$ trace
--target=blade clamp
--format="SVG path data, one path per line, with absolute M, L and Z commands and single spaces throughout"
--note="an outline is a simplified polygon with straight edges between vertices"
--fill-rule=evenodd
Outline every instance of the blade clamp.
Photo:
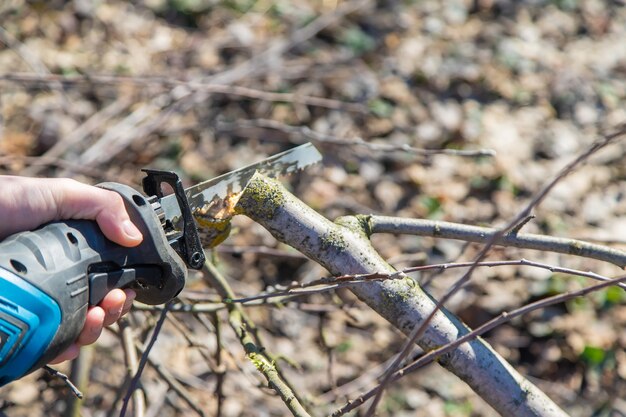
M 166 183 L 172 187 L 181 213 L 183 222 L 182 233 L 180 233 L 170 240 L 170 244 L 186 263 L 189 268 L 196 269 L 200 269 L 203 265 L 205 260 L 205 256 L 200 239 L 189 204 L 181 181 L 177 174 L 171 171 L 166 171 L 150 169 L 142 169 L 146 174 L 142 181 L 143 189 L 146 195 L 150 197 L 151 204 L 155 207 L 157 202 L 163 197 L 162 184 Z M 173 226 L 168 221 L 163 225 L 167 233 Z M 162 211 L 159 204 L 155 211 L 157 212 Z

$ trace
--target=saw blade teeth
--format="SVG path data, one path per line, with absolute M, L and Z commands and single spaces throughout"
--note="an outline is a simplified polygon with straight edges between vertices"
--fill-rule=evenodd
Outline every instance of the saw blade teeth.
M 185 193 L 192 210 L 201 208 L 215 200 L 223 199 L 233 194 L 243 191 L 252 177 L 257 172 L 275 178 L 301 171 L 305 168 L 320 161 L 323 157 L 311 143 L 307 143 L 269 157 L 264 160 L 230 172 L 188 188 Z M 173 196 L 167 196 L 161 199 L 161 205 L 167 219 L 175 219 L 181 213 Z

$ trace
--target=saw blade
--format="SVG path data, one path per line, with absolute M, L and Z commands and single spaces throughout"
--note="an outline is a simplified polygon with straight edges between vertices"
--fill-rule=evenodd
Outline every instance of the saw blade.
M 267 158 L 261 161 L 197 184 L 186 189 L 185 193 L 192 211 L 201 209 L 208 206 L 217 200 L 222 200 L 231 195 L 242 192 L 256 172 L 272 177 L 276 177 L 293 173 L 303 169 L 308 166 L 319 162 L 322 158 L 321 154 L 310 142 Z M 163 197 L 160 201 L 161 206 L 166 218 L 176 225 L 181 213 L 174 194 Z

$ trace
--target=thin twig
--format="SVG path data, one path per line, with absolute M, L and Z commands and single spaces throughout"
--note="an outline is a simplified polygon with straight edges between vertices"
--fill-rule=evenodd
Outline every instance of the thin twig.
M 320 97 L 309 96 L 293 93 L 276 93 L 245 87 L 198 81 L 187 81 L 164 76 L 121 76 L 100 74 L 82 75 L 67 75 L 24 73 L 0 74 L 0 81 L 9 81 L 30 84 L 40 84 L 61 83 L 65 85 L 88 84 L 132 84 L 140 86 L 161 86 L 165 89 L 171 89 L 175 87 L 183 87 L 191 92 L 200 92 L 210 94 L 218 94 L 243 97 L 251 99 L 273 102 L 285 102 L 360 113 L 367 113 L 367 107 L 359 103 L 353 103 Z
M 528 215 L 527 217 L 522 220 L 513 228 L 511 230 L 508 234 L 518 234 L 521 229 L 532 220 L 536 218 L 536 216 L 534 215 Z
M 221 322 L 217 312 L 216 312 L 211 315 L 212 322 L 215 329 L 216 346 L 215 357 L 216 367 L 215 371 L 216 375 L 216 381 L 215 394 L 217 398 L 216 417 L 221 417 L 225 398 L 223 389 L 226 373 L 226 368 L 223 363 L 222 352 L 222 337 Z
M 429 316 L 418 326 L 411 333 L 396 359 L 385 373 L 376 395 L 365 417 L 371 417 L 375 412 L 376 407 L 391 376 L 410 351 L 415 342 L 423 335 L 434 316 L 445 304 L 451 298 L 470 280 L 478 262 L 482 261 L 493 245 L 507 233 L 525 222 L 533 210 L 547 195 L 556 185 L 559 181 L 568 175 L 577 167 L 585 162 L 593 154 L 626 133 L 626 129 L 622 128 L 615 133 L 606 136 L 602 139 L 595 142 L 584 152 L 573 161 L 568 164 L 547 184 L 538 192 L 518 215 L 513 218 L 506 226 L 494 232 L 489 238 L 480 252 L 474 259 L 474 263 L 450 288 L 436 303 L 435 307 Z
M 176 394 L 188 404 L 190 408 L 196 412 L 201 417 L 206 417 L 206 415 L 202 409 L 198 405 L 196 400 L 194 400 L 184 387 L 176 379 L 159 361 L 152 357 L 148 356 L 150 346 L 144 352 L 138 342 L 134 344 L 136 348 L 140 353 L 142 358 L 146 358 L 149 364 Z
M 281 302 L 289 301 L 295 297 L 322 293 L 368 282 L 395 279 L 404 279 L 407 273 L 431 271 L 441 271 L 459 268 L 468 268 L 475 264 L 479 267 L 526 266 L 548 270 L 552 272 L 575 276 L 579 276 L 607 282 L 610 278 L 591 271 L 586 271 L 552 265 L 526 259 L 518 260 L 485 261 L 476 263 L 472 261 L 466 262 L 455 262 L 423 265 L 404 268 L 392 273 L 353 274 L 332 277 L 325 277 L 305 283 L 294 282 L 273 292 L 259 294 L 243 297 L 230 299 L 226 298 L 224 303 L 216 304 L 209 304 L 206 309 L 200 304 L 173 305 L 169 311 L 183 313 L 212 313 L 226 308 L 228 304 L 237 303 L 246 306 L 269 306 L 276 305 L 277 301 L 271 302 L 258 302 L 274 298 L 285 297 Z M 141 304 L 137 304 L 133 307 L 137 310 L 150 311 L 163 311 L 163 306 L 148 306 Z M 617 285 L 626 290 L 626 284 Z
M 405 268 L 393 273 L 354 274 L 335 277 L 327 277 L 306 283 L 293 283 L 284 289 L 275 292 L 259 294 L 248 297 L 232 299 L 226 302 L 245 304 L 254 301 L 279 297 L 292 297 L 322 293 L 342 288 L 374 281 L 405 278 L 407 273 L 430 271 L 434 270 L 439 271 L 458 268 L 480 267 L 523 266 L 534 267 L 568 275 L 585 277 L 600 281 L 607 281 L 611 278 L 589 271 L 585 271 L 561 267 L 525 259 L 515 260 L 493 261 L 475 263 L 474 261 L 467 262 L 432 264 Z M 626 290 L 626 283 L 617 285 Z
M 294 251 L 290 251 L 266 247 L 264 246 L 234 246 L 221 244 L 215 248 L 216 252 L 236 255 L 249 254 L 257 254 L 265 256 L 293 259 L 307 259 L 305 256 L 298 252 Z
M 356 275 L 346 275 L 339 277 L 327 277 L 307 283 L 296 283 L 292 284 L 285 289 L 269 293 L 265 293 L 244 297 L 224 300 L 228 303 L 237 303 L 246 304 L 254 301 L 263 300 L 280 297 L 287 297 L 291 298 L 301 296 L 321 293 L 348 287 L 366 282 L 396 279 L 403 279 L 407 276 L 401 272 L 386 274 L 382 273 L 378 274 Z
M 80 399 L 84 397 L 82 393 L 72 382 L 67 375 L 56 370 L 47 365 L 42 368 L 48 372 L 51 376 L 59 378 L 64 382 L 75 396 Z
M 138 361 L 137 352 L 135 348 L 135 339 L 132 328 L 127 318 L 123 316 L 118 323 L 120 328 L 122 340 L 122 345 L 124 349 L 128 376 L 131 380 L 138 370 Z M 133 403 L 133 413 L 134 417 L 142 417 L 145 413 L 145 398 L 142 390 L 137 389 L 132 393 Z
M 433 269 L 437 269 L 444 270 L 454 268 L 459 268 L 470 267 L 474 264 L 479 267 L 517 266 L 528 266 L 548 270 L 554 272 L 575 276 L 580 276 L 600 281 L 607 281 L 612 279 L 591 271 L 585 271 L 562 267 L 524 259 L 519 260 L 490 261 L 488 262 L 465 262 L 436 264 L 406 268 L 401 271 L 406 273 L 422 271 Z M 626 289 L 626 284 L 617 284 L 617 286 Z
M 339 307 L 325 304 L 316 304 L 297 302 L 290 302 L 290 300 L 280 300 L 280 304 L 275 301 L 269 302 L 265 300 L 260 300 L 257 302 L 251 301 L 241 305 L 245 307 L 275 307 L 277 308 L 292 307 L 301 311 L 314 313 L 338 311 Z M 170 311 L 171 313 L 188 314 L 188 313 L 195 314 L 211 314 L 217 311 L 227 309 L 227 303 L 209 304 L 203 303 L 197 304 L 175 304 Z M 159 312 L 163 310 L 163 306 L 153 306 L 141 304 L 134 304 L 134 310 Z
M 469 150 L 445 149 L 426 149 L 413 147 L 409 145 L 400 145 L 375 143 L 367 142 L 362 138 L 357 136 L 345 139 L 313 130 L 306 126 L 292 126 L 278 121 L 267 119 L 258 119 L 254 120 L 239 120 L 235 123 L 222 123 L 218 124 L 218 128 L 225 129 L 233 129 L 251 127 L 258 127 L 277 130 L 290 134 L 296 138 L 300 138 L 304 137 L 314 142 L 344 146 L 355 146 L 364 147 L 373 151 L 380 152 L 387 152 L 400 151 L 422 156 L 429 156 L 441 154 L 454 156 L 469 157 L 474 157 L 495 156 L 495 151 L 489 149 Z
M 205 303 L 183 304 L 172 304 L 168 311 L 172 313 L 212 313 L 221 310 L 226 309 L 226 304 L 219 302 L 221 303 Z M 165 307 L 160 305 L 147 305 L 139 303 L 135 303 L 133 308 L 136 310 L 145 311 L 163 311 Z
M 137 371 L 131 381 L 125 397 L 124 398 L 122 408 L 119 415 L 120 417 L 124 417 L 132 394 L 137 387 L 139 380 L 148 360 L 148 356 L 157 339 L 168 312 L 168 307 L 170 306 L 171 302 L 166 304 L 153 330 L 151 338 L 146 348 L 141 357 Z
M 509 312 L 503 312 L 498 316 L 452 342 L 426 353 L 415 361 L 392 374 L 389 381 L 393 382 L 439 358 L 455 349 L 462 344 L 468 342 L 485 333 L 515 318 L 552 305 L 562 303 L 574 298 L 586 295 L 589 293 L 614 285 L 623 284 L 626 279 L 626 275 L 613 279 L 578 290 L 560 294 L 542 299 Z M 377 386 L 360 396 L 332 414 L 332 417 L 339 417 L 359 406 L 374 396 L 379 390 L 380 386 Z
M 92 361 L 94 352 L 94 345 L 82 346 L 77 358 L 72 361 L 70 374 L 72 379 L 75 381 L 78 388 L 81 392 L 85 392 L 88 390 Z M 64 415 L 67 417 L 79 417 L 82 415 L 81 410 L 82 400 L 74 395 L 73 395 L 68 400 L 66 409 Z

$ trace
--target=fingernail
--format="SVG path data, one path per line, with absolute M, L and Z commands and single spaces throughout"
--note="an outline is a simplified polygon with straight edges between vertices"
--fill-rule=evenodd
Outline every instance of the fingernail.
M 123 229 L 126 235 L 133 240 L 140 240 L 142 239 L 142 235 L 141 233 L 133 223 L 129 220 L 125 220 L 122 224 Z

